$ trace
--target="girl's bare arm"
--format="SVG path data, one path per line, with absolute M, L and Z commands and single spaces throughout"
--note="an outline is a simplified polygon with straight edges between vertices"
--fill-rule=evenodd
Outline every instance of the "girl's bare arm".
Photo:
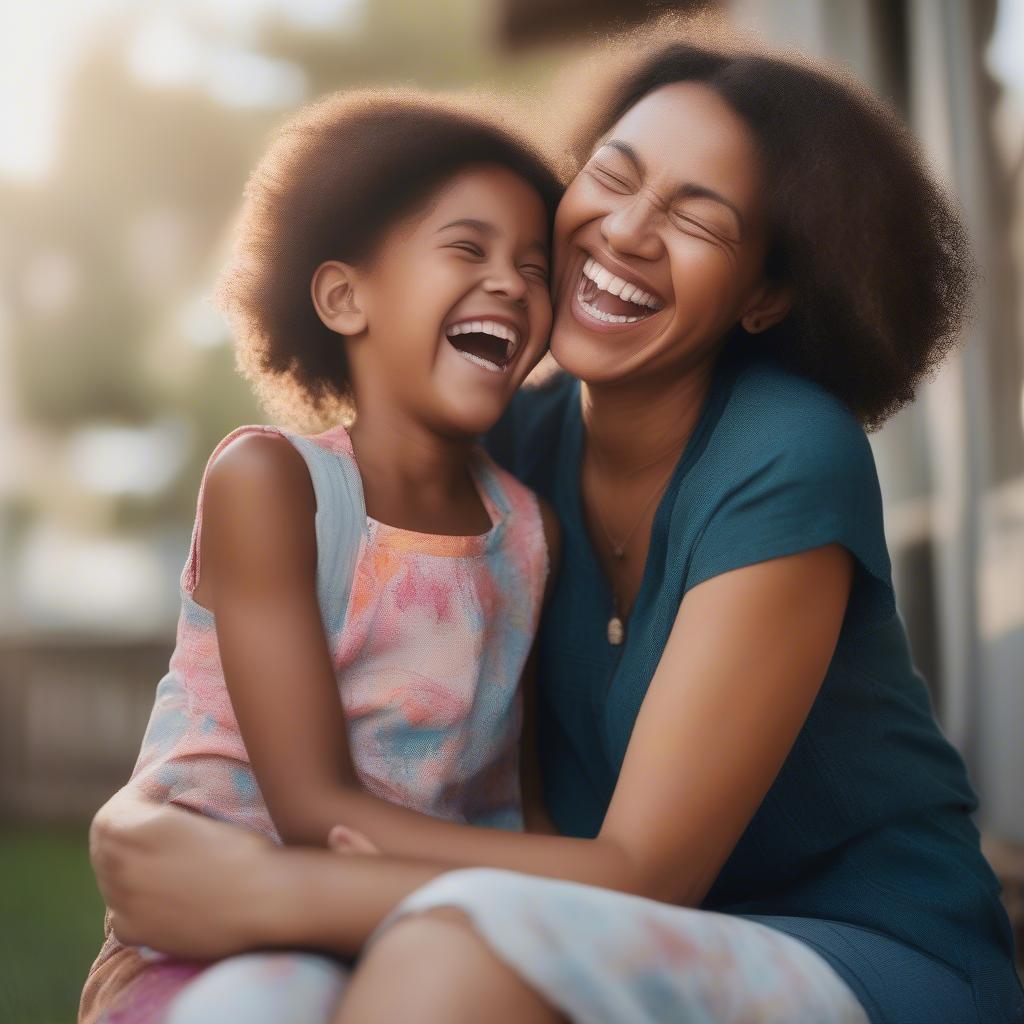
M 316 594 L 315 497 L 303 459 L 283 437 L 266 434 L 244 436 L 227 447 L 210 469 L 205 492 L 200 583 L 216 619 L 221 662 L 239 728 L 264 799 L 281 836 L 289 843 L 323 845 L 332 825 L 340 823 L 362 831 L 384 853 L 454 865 L 502 858 L 508 832 L 483 828 L 466 829 L 387 802 L 365 792 L 358 783 L 349 752 L 345 720 Z M 533 728 L 533 680 L 529 678 L 523 768 L 528 818 L 541 829 L 552 828 L 541 804 Z M 557 524 L 548 510 L 544 512 L 553 559 L 557 563 Z

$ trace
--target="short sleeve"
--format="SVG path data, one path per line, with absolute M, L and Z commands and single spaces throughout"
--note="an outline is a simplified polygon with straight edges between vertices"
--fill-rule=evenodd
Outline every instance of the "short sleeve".
M 705 519 L 694 542 L 684 590 L 734 569 L 836 543 L 850 551 L 858 567 L 847 624 L 863 629 L 889 620 L 895 611 L 890 562 L 884 538 L 880 489 L 870 445 L 859 423 L 832 397 L 803 382 L 792 387 L 772 380 L 744 382 L 701 461 L 709 460 L 713 468 L 706 476 Z

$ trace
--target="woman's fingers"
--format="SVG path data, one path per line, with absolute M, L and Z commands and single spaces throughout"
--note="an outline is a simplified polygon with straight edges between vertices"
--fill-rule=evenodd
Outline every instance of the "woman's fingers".
M 113 933 L 126 945 L 144 944 L 189 959 L 211 959 L 241 951 L 260 941 L 248 934 L 250 917 L 262 926 L 261 905 L 267 903 L 264 867 L 275 847 L 266 837 L 171 806 L 121 801 L 114 813 L 98 813 L 90 835 L 92 860 L 104 899 L 110 910 Z
M 335 825 L 328 834 L 328 848 L 335 852 L 349 854 L 377 855 L 381 852 L 366 835 L 345 825 Z

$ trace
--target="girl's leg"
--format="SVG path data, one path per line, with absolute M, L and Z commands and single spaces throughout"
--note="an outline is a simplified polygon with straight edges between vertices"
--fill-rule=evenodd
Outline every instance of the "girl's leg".
M 251 953 L 228 958 L 208 968 L 176 996 L 161 1019 L 161 1024 L 312 1024 L 330 1024 L 348 979 L 348 968 L 334 959 L 309 953 L 283 952 L 279 953 Z
M 167 959 L 150 962 L 98 1019 L 98 1024 L 330 1024 L 348 979 L 348 968 L 327 956 L 297 953 L 249 953 L 229 958 L 214 964 L 182 962 Z
M 735 1024 L 756 1019 L 761 1024 L 866 1024 L 868 1018 L 857 998 L 824 958 L 803 943 L 779 931 L 740 917 L 682 908 L 583 885 L 487 869 L 450 872 L 412 894 L 376 932 L 342 1007 L 340 1021 L 364 1024 L 403 1018 L 402 1008 L 416 1007 L 415 1019 L 424 1023 L 486 1019 L 554 1021 L 567 1018 L 580 1024 L 652 1024 L 669 1020 L 685 1024 Z M 456 922 L 437 918 L 439 908 L 455 908 Z
M 167 1008 L 179 993 L 194 981 L 208 967 L 205 963 L 173 960 L 169 958 L 159 959 L 143 958 L 135 948 L 123 947 L 116 954 L 121 966 L 131 965 L 131 979 L 122 987 L 116 984 L 116 995 L 108 996 L 109 986 L 95 1002 L 102 1003 L 80 1014 L 79 1023 L 92 1022 L 99 1024 L 148 1024 L 162 1020 Z M 120 975 L 127 976 L 129 972 L 125 969 Z M 116 983 L 121 979 L 111 978 Z
M 566 1019 L 531 988 L 515 970 L 507 966 L 476 933 L 470 920 L 459 911 L 444 907 L 404 918 L 392 926 L 365 954 L 344 997 L 335 1024 L 367 1024 L 378 1021 L 416 1021 L 420 1024 L 475 1024 L 483 1018 L 494 1024 L 556 1024 Z

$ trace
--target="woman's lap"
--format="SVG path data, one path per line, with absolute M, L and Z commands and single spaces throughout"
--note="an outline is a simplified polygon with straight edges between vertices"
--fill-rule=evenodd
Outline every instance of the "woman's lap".
M 371 942 L 404 916 L 447 906 L 462 910 L 491 950 L 555 1007 L 582 1024 L 673 1020 L 724 1023 L 741 1020 L 818 1024 L 900 1024 L 917 1020 L 946 1024 L 973 1024 L 980 1020 L 969 981 L 928 956 L 876 932 L 838 922 L 804 918 L 729 915 L 672 906 L 583 885 L 488 869 L 469 869 L 449 872 L 411 895 L 378 930 Z M 249 1024 L 325 1024 L 332 1020 L 348 978 L 348 967 L 333 959 L 308 953 L 258 953 L 231 958 L 207 968 L 168 961 L 148 965 L 100 1019 L 102 1024 L 203 1024 L 244 1020 Z
M 805 918 L 746 915 L 747 919 L 778 929 L 806 943 L 820 953 L 851 988 L 867 1011 L 872 1024 L 901 1024 L 918 1021 L 940 1024 L 975 1024 L 983 1019 L 975 1003 L 973 989 L 968 979 L 926 954 L 890 937 L 868 929 L 842 922 Z
M 463 911 L 487 945 L 553 1006 L 580 1024 L 639 1024 L 668 1020 L 722 1024 L 755 1019 L 765 1024 L 864 1024 L 869 1019 L 853 993 L 827 961 L 806 944 L 780 931 L 744 918 L 677 907 L 588 886 L 487 869 L 471 869 L 447 873 L 411 895 L 379 929 L 374 939 L 400 918 L 446 905 Z

